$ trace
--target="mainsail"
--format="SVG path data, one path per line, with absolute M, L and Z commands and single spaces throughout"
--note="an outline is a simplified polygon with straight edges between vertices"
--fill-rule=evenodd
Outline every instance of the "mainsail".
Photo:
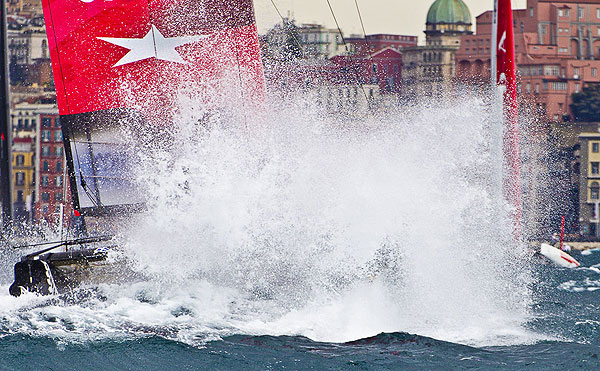
M 136 192 L 128 174 L 133 150 L 123 142 L 121 127 L 125 121 L 143 122 L 148 129 L 167 124 L 175 109 L 179 92 L 197 88 L 209 93 L 225 90 L 228 96 L 236 96 L 239 103 L 250 104 L 260 99 L 264 93 L 264 81 L 252 0 L 43 0 L 44 13 L 58 103 L 63 130 L 75 210 L 85 215 L 109 210 L 116 205 L 138 204 L 143 201 Z M 207 105 L 216 103 L 204 100 Z
M 516 69 L 513 16 L 511 0 L 495 0 L 494 15 L 494 31 L 493 35 L 494 47 L 492 51 L 492 78 L 495 83 L 504 86 L 503 101 L 504 120 L 505 124 L 503 145 L 504 149 L 506 168 L 506 173 L 504 181 L 504 189 L 505 197 L 512 206 L 514 211 L 513 215 L 514 221 L 513 227 L 515 237 L 520 240 L 522 232 L 521 228 L 522 212 L 521 197 L 518 116 Z

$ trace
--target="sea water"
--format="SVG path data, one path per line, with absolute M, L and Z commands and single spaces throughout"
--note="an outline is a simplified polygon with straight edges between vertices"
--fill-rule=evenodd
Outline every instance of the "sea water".
M 150 140 L 139 153 L 141 166 L 133 175 L 148 199 L 149 210 L 127 222 L 119 237 L 123 247 L 117 259 L 127 258 L 132 269 L 145 277 L 122 285 L 102 285 L 54 298 L 28 294 L 16 299 L 8 295 L 12 266 L 18 257 L 14 252 L 2 255 L 0 298 L 0 366 L 7 369 L 56 368 L 72 369 L 253 368 L 443 368 L 472 367 L 592 368 L 598 366 L 600 311 L 597 301 L 599 254 L 576 255 L 586 268 L 566 270 L 540 264 L 525 247 L 513 242 L 509 208 L 501 198 L 501 132 L 485 98 L 465 95 L 459 99 L 380 108 L 375 115 L 333 114 L 313 104 L 310 96 L 268 100 L 260 114 L 208 112 L 192 100 L 183 100 L 167 146 Z

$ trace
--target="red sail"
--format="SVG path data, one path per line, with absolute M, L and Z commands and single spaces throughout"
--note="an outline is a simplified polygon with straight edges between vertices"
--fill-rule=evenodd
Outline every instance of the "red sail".
M 264 93 L 263 74 L 252 0 L 42 0 L 43 4 L 50 51 L 60 113 L 66 115 L 116 108 L 135 108 L 147 114 L 170 108 L 180 91 L 197 87 L 214 90 L 218 84 L 231 89 L 237 85 L 236 90 L 227 93 L 238 94 L 245 101 L 250 101 Z
M 504 150 L 507 168 L 504 187 L 506 197 L 513 206 L 514 210 L 514 222 L 515 235 L 519 240 L 521 236 L 521 222 L 522 214 L 521 197 L 518 117 L 515 50 L 513 24 L 513 17 L 511 0 L 497 0 L 497 31 L 496 54 L 496 81 L 505 86 L 504 97 L 504 115 L 505 121 Z

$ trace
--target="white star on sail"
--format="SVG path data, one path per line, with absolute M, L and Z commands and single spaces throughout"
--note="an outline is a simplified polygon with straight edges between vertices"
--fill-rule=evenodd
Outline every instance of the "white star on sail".
M 113 67 L 121 66 L 127 64 L 151 58 L 185 64 L 187 63 L 174 48 L 187 44 L 193 43 L 201 39 L 208 37 L 207 35 L 192 36 L 165 38 L 153 24 L 148 33 L 142 38 L 120 38 L 98 37 L 98 39 L 129 49 L 129 52 L 118 61 Z

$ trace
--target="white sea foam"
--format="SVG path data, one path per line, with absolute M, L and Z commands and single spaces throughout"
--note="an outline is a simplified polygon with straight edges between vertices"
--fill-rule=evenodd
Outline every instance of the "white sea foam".
M 600 250 L 600 248 L 596 248 L 594 249 L 590 249 L 581 251 L 581 255 L 591 255 L 592 253 L 599 252 Z
M 525 329 L 530 301 L 528 266 L 512 241 L 498 189 L 502 159 L 495 156 L 500 142 L 489 118 L 488 103 L 476 97 L 464 97 L 451 102 L 392 109 L 367 118 L 326 115 L 305 98 L 294 98 L 272 105 L 257 117 L 218 113 L 198 124 L 198 118 L 209 117 L 192 99 L 183 104 L 174 132 L 175 148 L 154 147 L 141 154 L 145 166 L 135 175 L 149 197 L 149 212 L 134 220 L 123 234 L 125 249 L 135 268 L 148 276 L 150 280 L 121 286 L 102 286 L 96 294 L 78 304 L 55 303 L 31 296 L 15 299 L 1 296 L 0 314 L 5 331 L 48 335 L 70 340 L 157 334 L 192 344 L 233 333 L 304 335 L 322 341 L 347 341 L 384 332 L 404 331 L 456 342 L 480 345 L 527 343 L 536 337 Z

